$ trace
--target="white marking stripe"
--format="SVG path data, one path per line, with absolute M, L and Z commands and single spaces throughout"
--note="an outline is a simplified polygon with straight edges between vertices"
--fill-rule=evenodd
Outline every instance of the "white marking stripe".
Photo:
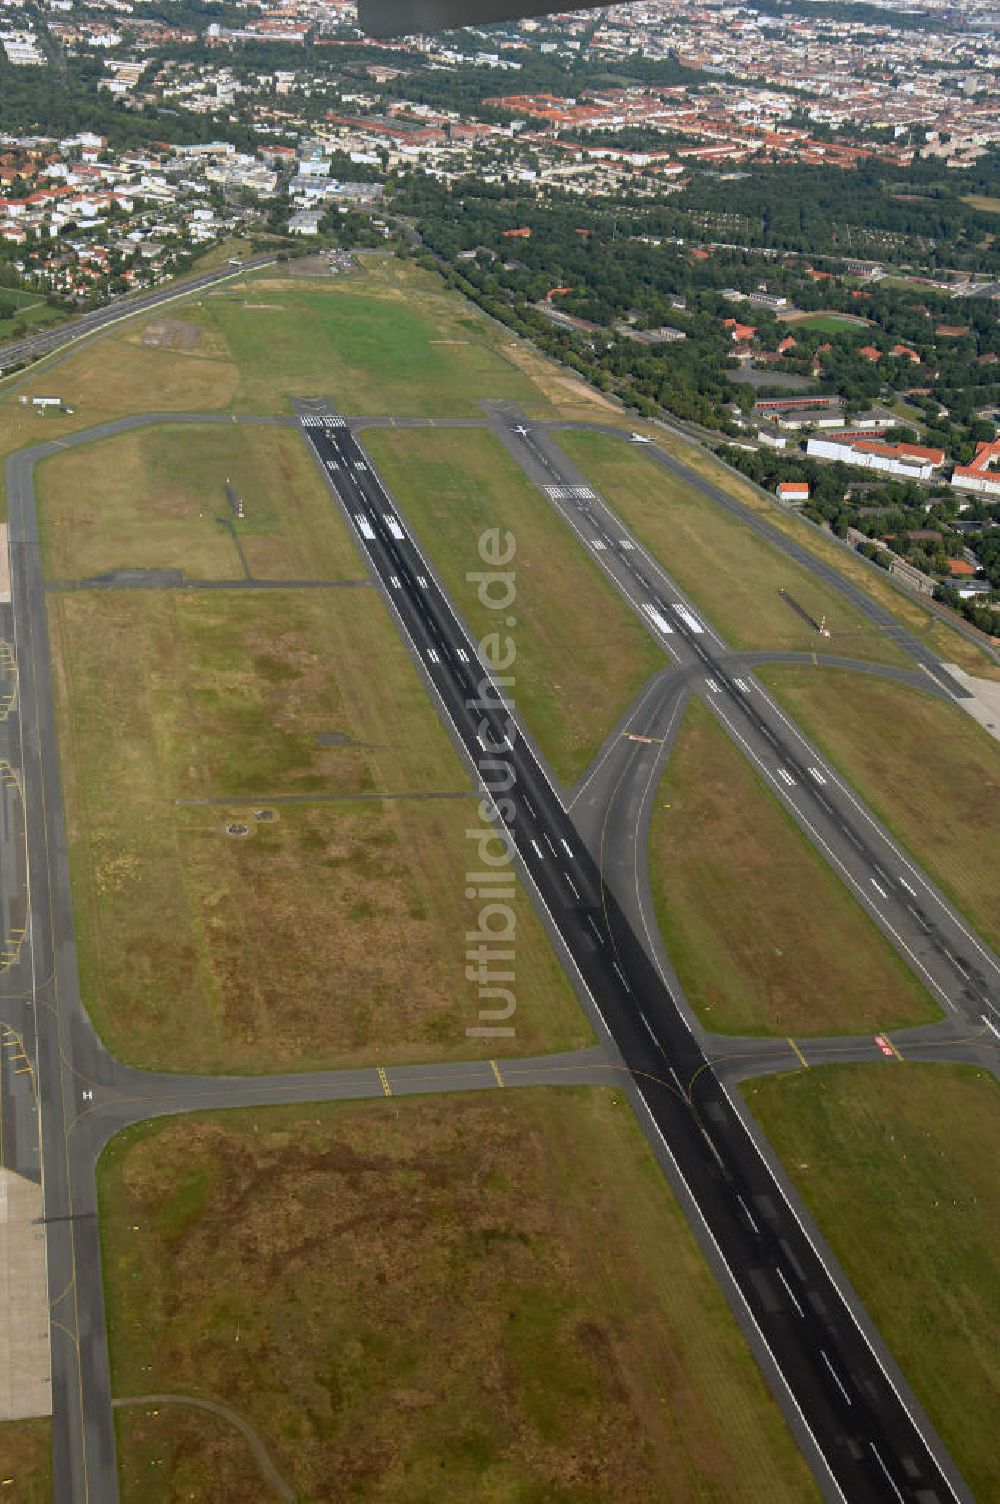
M 623 971 L 617 961 L 612 963 L 613 969 L 619 978 L 626 991 L 630 992 L 631 990 Z
M 531 840 L 531 844 L 538 857 L 544 859 L 544 855 L 537 841 L 533 837 Z
M 404 532 L 395 516 L 390 513 L 383 514 L 383 519 L 393 538 L 399 540 L 403 540 L 405 536 Z
M 567 854 L 571 857 L 573 856 L 572 850 L 564 838 L 560 838 L 560 843 L 563 847 Z
M 650 1023 L 644 1012 L 640 1008 L 639 1012 L 642 1022 L 654 1043 L 658 1043 L 656 1036 Z
M 823 785 L 828 781 L 816 767 L 810 767 L 808 770 L 810 775 L 818 784 Z
M 851 1398 L 835 1370 L 831 1361 L 824 1350 L 820 1348 L 820 1355 L 824 1361 L 839 1390 L 849 1405 L 853 1403 Z
M 354 468 L 358 471 L 367 471 L 367 466 L 365 462 L 361 460 L 354 461 Z
M 648 603 L 644 603 L 642 609 L 657 629 L 665 635 L 671 634 L 673 629 L 671 625 L 655 607 Z
M 584 486 L 546 485 L 544 489 L 547 495 L 554 500 L 584 500 L 595 499 L 595 493 L 592 488 Z
M 871 884 L 883 898 L 887 898 L 887 894 L 874 877 L 870 877 Z
M 694 634 L 701 634 L 704 630 L 701 624 L 695 616 L 683 605 L 675 602 L 672 607 Z
M 707 686 L 713 694 L 717 694 L 720 692 L 720 688 L 718 684 L 714 679 L 709 678 L 705 680 Z
M 417 581 L 418 585 L 423 589 L 427 589 L 427 578 L 421 575 L 417 575 Z
M 358 528 L 364 538 L 371 540 L 375 539 L 375 533 L 368 520 L 361 514 L 355 514 L 355 521 Z
M 755 1233 L 759 1235 L 759 1227 L 752 1215 L 742 1195 L 737 1192 L 737 1198 L 739 1203 Z
M 427 655 L 430 661 L 435 664 L 440 661 L 438 652 L 432 648 L 427 650 Z
M 572 879 L 567 873 L 563 872 L 563 876 L 565 880 L 578 900 L 580 896 L 579 891 Z
M 749 692 L 747 683 L 741 679 L 737 678 L 733 681 L 738 689 L 745 694 Z
M 881 1468 L 894 1492 L 900 1504 L 905 1504 L 904 1497 L 888 1470 L 874 1443 L 870 1442 L 870 1448 Z
M 800 1304 L 780 1267 L 775 1266 L 775 1270 L 779 1278 L 795 1308 L 799 1316 L 802 1317 L 804 1313 Z
M 400 582 L 397 576 L 390 576 L 390 584 L 393 589 L 400 589 Z
M 300 418 L 302 426 L 309 428 L 346 428 L 346 420 L 342 417 L 323 415 L 307 415 Z
M 620 540 L 620 547 L 624 550 L 632 550 L 635 546 L 630 539 L 624 538 Z
M 603 551 L 605 548 L 605 543 L 598 539 L 596 540 L 591 540 L 591 545 L 595 551 Z
M 899 881 L 906 891 L 915 897 L 917 896 L 915 891 L 904 878 L 900 877 Z
M 780 768 L 777 770 L 778 774 L 788 786 L 794 786 L 794 780 L 785 768 Z
M 456 648 L 456 655 L 461 662 L 469 662 L 469 656 L 465 649 L 461 648 Z

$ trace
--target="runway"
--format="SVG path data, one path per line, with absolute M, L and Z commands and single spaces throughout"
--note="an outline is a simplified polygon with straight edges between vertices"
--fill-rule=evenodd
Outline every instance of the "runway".
M 505 805 L 500 811 L 507 841 L 547 917 L 558 946 L 583 982 L 599 1024 L 616 1043 L 630 1071 L 632 1097 L 675 1182 L 696 1209 L 694 1219 L 716 1267 L 722 1266 L 756 1335 L 755 1346 L 776 1387 L 829 1496 L 852 1501 L 969 1497 L 943 1449 L 885 1369 L 689 1028 L 525 736 L 496 681 L 479 663 L 478 645 L 469 639 L 399 511 L 341 417 L 331 412 L 325 426 L 312 421 L 304 430 L 459 746 L 487 788 L 495 781 L 497 761 L 505 765 Z M 685 603 L 650 578 L 635 606 L 652 606 L 666 630 L 647 612 L 652 628 L 677 637 L 701 660 L 704 673 L 724 677 L 726 698 L 747 735 L 765 739 L 767 718 L 721 665 L 722 645 L 709 651 L 699 640 L 710 635 Z M 800 757 L 781 747 L 782 763 L 797 780 L 809 775 Z M 640 571 L 653 568 L 633 543 L 624 553 L 638 553 Z M 553 471 L 552 487 L 573 485 Z M 585 524 L 595 525 L 596 512 L 588 508 Z
M 637 919 L 643 881 L 619 882 L 594 839 L 623 748 L 640 746 L 612 737 L 576 791 L 558 791 L 471 644 L 427 560 L 342 417 L 313 404 L 302 430 L 462 754 L 491 783 L 498 764 L 511 766 L 509 844 L 566 968 L 588 1005 L 600 1042 L 595 1051 L 529 1061 L 476 1061 L 279 1077 L 223 1078 L 170 1076 L 134 1070 L 112 1059 L 97 1040 L 80 1003 L 46 622 L 31 478 L 36 460 L 63 447 L 154 422 L 234 421 L 230 417 L 166 414 L 126 419 L 12 456 L 7 465 L 13 567 L 11 607 L 0 606 L 0 637 L 7 637 L 17 669 L 17 692 L 0 734 L 23 790 L 31 918 L 28 936 L 9 972 L 0 973 L 0 1017 L 22 1037 L 41 1108 L 22 1107 L 17 1138 L 38 1174 L 40 1116 L 50 1300 L 56 1489 L 59 1501 L 115 1504 L 117 1484 L 94 1177 L 96 1158 L 108 1138 L 132 1121 L 199 1108 L 567 1082 L 622 1082 L 829 1499 L 968 1500 L 968 1492 L 819 1237 L 726 1086 L 742 1069 L 721 1057 L 735 1051 L 687 1027 L 683 1001 Z M 635 546 L 601 552 L 648 572 L 646 594 L 625 568 L 619 581 L 675 666 L 647 687 L 641 714 L 671 719 L 685 693 L 713 699 L 796 802 L 814 785 L 833 806 L 826 829 L 858 821 L 865 847 L 850 856 L 855 881 L 864 882 L 872 856 L 885 859 L 894 917 L 905 892 L 895 878 L 911 880 L 934 923 L 921 955 L 944 988 L 957 986 L 939 942 L 953 940 L 948 907 L 879 829 L 846 788 L 815 784 L 808 771 L 816 754 L 753 686 L 749 672 Z M 657 767 L 645 749 L 629 767 L 629 814 L 613 823 L 633 864 L 643 847 L 640 792 Z M 775 1068 L 770 1043 L 752 1040 L 741 1061 L 749 1070 Z M 603 527 L 618 525 L 595 498 L 583 498 Z M 552 449 L 553 487 L 580 484 L 559 468 Z M 945 1052 L 956 1047 L 955 1031 L 924 1047 Z M 784 786 L 771 730 L 793 784 Z M 648 604 L 672 629 L 665 634 L 642 605 Z M 286 425 L 294 418 L 240 419 Z

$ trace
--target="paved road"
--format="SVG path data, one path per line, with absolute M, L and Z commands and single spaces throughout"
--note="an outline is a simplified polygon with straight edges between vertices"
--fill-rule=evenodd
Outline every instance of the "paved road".
M 148 313 L 165 304 L 274 263 L 274 257 L 262 256 L 247 260 L 240 269 L 220 268 L 180 282 L 171 282 L 150 292 L 134 297 L 118 298 L 101 308 L 23 339 L 0 346 L 0 373 L 65 348 L 110 326 L 141 313 Z
M 731 1293 L 757 1352 L 828 1495 L 853 1501 L 896 1499 L 944 1500 L 968 1495 L 952 1464 L 885 1354 L 877 1355 L 861 1315 L 833 1275 L 802 1223 L 629 922 L 497 685 L 477 662 L 477 650 L 445 596 L 433 569 L 408 532 L 400 512 L 342 419 L 331 413 L 328 426 L 305 430 L 460 748 L 487 789 L 502 787 L 505 799 L 498 805 L 508 850 L 533 888 L 559 949 L 583 982 L 599 1028 L 611 1036 L 630 1069 L 630 1094 L 673 1183 L 693 1213 L 708 1255 Z M 699 1079 L 696 1105 L 685 1085 Z
M 598 1055 L 561 1061 L 499 1062 L 503 1081 L 622 1079 L 661 1159 L 829 1496 L 852 1499 L 969 1497 L 960 1479 L 856 1303 L 836 1278 L 827 1252 L 747 1125 L 699 1038 L 687 1026 L 678 997 L 653 963 L 627 912 L 630 889 L 608 882 L 521 729 L 474 663 L 475 649 L 342 419 L 303 430 L 354 528 L 462 751 L 485 778 L 498 761 L 512 764 L 516 809 L 508 837 L 564 959 L 590 1006 L 602 1044 Z M 31 476 L 33 461 L 57 449 L 149 423 L 232 421 L 218 416 L 164 414 L 125 420 L 10 458 L 8 476 L 14 562 L 13 635 L 20 668 L 20 694 L 15 723 L 26 801 L 29 868 L 33 880 L 31 943 L 0 988 L 4 1018 L 24 1028 L 41 1098 L 52 1301 L 58 1498 L 110 1501 L 117 1497 L 93 1173 L 95 1157 L 113 1131 L 142 1117 L 194 1107 L 368 1095 L 379 1092 L 501 1087 L 489 1063 L 392 1071 L 267 1078 L 179 1078 L 132 1071 L 106 1056 L 80 1007 Z M 649 693 L 707 692 L 699 632 L 671 632 L 686 645 L 687 660 L 656 681 Z M 746 700 L 729 668 L 725 645 L 714 640 L 731 715 Z M 676 629 L 677 606 L 693 613 L 662 577 L 650 591 Z M 749 715 L 750 730 L 771 745 Z

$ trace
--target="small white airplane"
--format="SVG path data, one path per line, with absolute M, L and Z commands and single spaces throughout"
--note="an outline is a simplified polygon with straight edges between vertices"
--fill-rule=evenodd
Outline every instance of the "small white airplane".
M 529 429 L 523 425 L 516 425 L 513 431 L 521 436 L 527 436 Z
M 637 443 L 648 444 L 652 441 L 649 437 L 634 431 L 630 436 L 631 441 Z

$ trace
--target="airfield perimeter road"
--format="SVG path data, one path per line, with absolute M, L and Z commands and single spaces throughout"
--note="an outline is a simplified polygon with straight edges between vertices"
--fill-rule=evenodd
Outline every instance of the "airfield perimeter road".
M 50 1290 L 56 1488 L 60 1503 L 114 1504 L 117 1487 L 94 1181 L 96 1157 L 111 1135 L 130 1121 L 200 1107 L 260 1104 L 411 1091 L 490 1089 L 523 1082 L 620 1082 L 627 1092 L 830 1499 L 968 1500 L 967 1489 L 851 1293 L 832 1271 L 829 1255 L 710 1065 L 707 1051 L 625 912 L 610 875 L 603 872 L 519 727 L 498 699 L 471 716 L 466 699 L 493 701 L 467 635 L 349 429 L 336 415 L 319 413 L 304 430 L 420 665 L 469 761 L 487 778 L 496 762 L 511 764 L 516 812 L 508 837 L 570 972 L 597 1022 L 599 1047 L 571 1057 L 472 1063 L 247 1079 L 161 1076 L 127 1068 L 105 1053 L 80 1003 L 42 577 L 34 512 L 33 469 L 36 460 L 78 443 L 152 422 L 294 421 L 169 414 L 128 419 L 11 456 L 7 463 L 12 562 L 12 608 L 0 607 L 0 626 L 15 650 L 19 690 L 7 733 L 24 791 L 30 894 L 30 931 L 14 966 L 0 977 L 0 1009 L 33 1063 L 40 1107 Z M 686 679 L 707 695 L 704 666 L 693 646 Z M 741 690 L 727 683 L 726 698 L 734 717 Z M 620 737 L 606 745 L 607 762 L 626 744 Z M 933 1044 L 949 1059 L 954 1038 Z M 721 643 L 719 672 L 731 673 Z M 767 1070 L 768 1042 L 756 1041 Z M 498 750 L 485 759 L 480 737 Z
M 151 312 L 164 304 L 187 297 L 193 293 L 273 264 L 274 256 L 260 256 L 246 261 L 238 268 L 219 268 L 182 281 L 172 281 L 148 293 L 114 299 L 106 305 L 65 323 L 13 342 L 0 346 L 0 374 L 70 346 L 136 314 Z

